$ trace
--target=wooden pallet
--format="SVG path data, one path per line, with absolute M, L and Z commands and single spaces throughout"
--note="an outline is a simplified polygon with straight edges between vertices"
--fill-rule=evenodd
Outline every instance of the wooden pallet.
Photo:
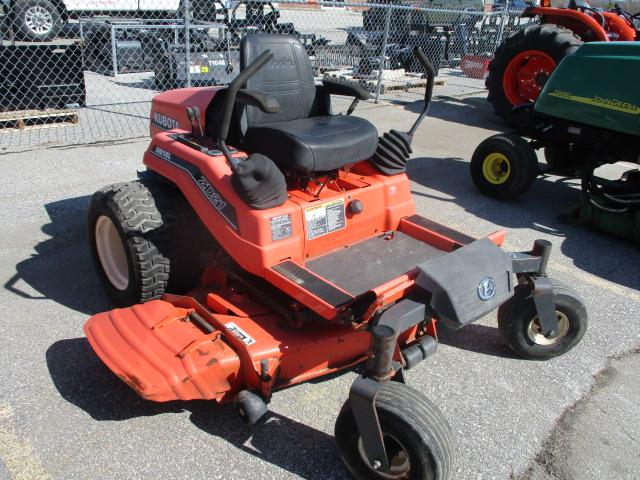
M 427 80 L 419 75 L 405 74 L 394 77 L 382 79 L 380 91 L 381 94 L 392 91 L 406 91 L 410 89 L 421 88 L 426 88 Z M 359 84 L 371 92 L 376 92 L 378 82 L 377 78 L 364 78 L 353 75 L 351 70 L 343 70 L 341 71 L 334 71 L 325 73 L 325 75 L 342 78 Z M 436 79 L 434 84 L 438 86 L 444 85 L 444 79 Z
M 26 128 L 32 128 L 44 126 L 52 126 L 62 124 L 77 124 L 79 120 L 78 112 L 73 110 L 53 110 L 25 110 L 5 112 L 0 112 L 0 129 L 17 129 L 22 130 Z

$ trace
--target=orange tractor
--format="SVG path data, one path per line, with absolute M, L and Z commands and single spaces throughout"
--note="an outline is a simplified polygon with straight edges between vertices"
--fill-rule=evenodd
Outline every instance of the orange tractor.
M 461 328 L 496 309 L 500 334 L 513 351 L 526 358 L 542 360 L 566 353 L 581 340 L 588 325 L 587 310 L 577 293 L 546 275 L 551 243 L 539 239 L 528 252 L 504 252 L 504 230 L 476 239 L 417 214 L 405 170 L 414 134 L 427 114 L 436 71 L 418 48 L 414 55 L 428 73 L 423 110 L 408 132 L 392 130 L 379 136 L 373 124 L 351 114 L 359 101 L 368 99 L 370 93 L 355 83 L 329 78 L 316 86 L 308 52 L 295 36 L 261 33 L 245 36 L 240 43 L 240 73 L 228 87 L 188 88 L 157 94 L 152 103 L 150 144 L 143 158 L 146 169 L 137 180 L 108 186 L 95 193 L 88 210 L 89 244 L 100 280 L 119 308 L 92 316 L 84 326 L 90 345 L 105 364 L 142 397 L 150 401 L 201 400 L 232 402 L 241 418 L 252 425 L 265 416 L 272 392 L 342 370 L 357 368 L 359 372 L 334 427 L 340 457 L 356 480 L 397 479 L 446 480 L 453 467 L 453 433 L 437 406 L 404 383 L 404 371 L 436 353 L 439 325 Z M 346 115 L 332 115 L 331 94 L 353 98 Z
M 498 48 L 490 65 L 486 85 L 488 92 L 488 100 L 494 107 L 496 114 L 510 123 L 514 123 L 514 107 L 535 101 L 553 70 L 564 57 L 575 52 L 584 42 L 603 41 L 636 41 L 640 36 L 638 25 L 640 13 L 633 15 L 623 10 L 617 5 L 611 11 L 601 11 L 588 5 L 571 0 L 567 9 L 551 7 L 549 0 L 542 0 L 541 6 L 526 8 L 521 16 L 531 18 L 539 17 L 539 23 L 532 24 L 508 37 Z

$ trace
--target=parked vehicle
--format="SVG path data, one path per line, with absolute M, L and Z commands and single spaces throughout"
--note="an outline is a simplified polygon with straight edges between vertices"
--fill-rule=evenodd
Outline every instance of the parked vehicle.
M 18 38 L 22 40 L 39 41 L 45 41 L 54 38 L 68 19 L 99 14 L 164 18 L 175 16 L 181 9 L 181 0 L 0 0 L 9 15 L 9 22 Z M 198 0 L 194 0 L 193 5 L 194 12 L 203 13 L 210 13 L 212 17 L 230 6 L 230 0 L 223 0 L 219 2 L 208 2 L 204 5 L 199 5 Z
M 479 190 L 485 195 L 504 200 L 511 200 L 525 193 L 539 175 L 548 173 L 581 178 L 581 204 L 566 219 L 593 225 L 612 234 L 640 241 L 640 170 L 637 165 L 640 161 L 640 96 L 637 90 L 637 77 L 640 73 L 640 45 L 633 42 L 599 42 L 584 45 L 561 61 L 535 102 L 518 109 L 514 113 L 519 133 L 498 134 L 488 138 L 477 147 L 470 164 L 471 177 Z M 601 178 L 595 170 L 605 164 L 616 162 L 636 164 L 617 179 Z M 535 149 L 543 149 L 548 168 L 540 169 Z
M 609 11 L 602 11 L 591 7 L 585 2 L 581 3 L 571 0 L 568 8 L 558 8 L 552 7 L 549 0 L 543 0 L 541 6 L 526 8 L 521 16 L 528 18 L 539 18 L 540 22 L 526 27 L 510 36 L 499 46 L 489 67 L 489 74 L 486 81 L 489 102 L 493 105 L 496 114 L 510 123 L 514 122 L 513 107 L 535 101 L 557 64 L 566 56 L 575 52 L 584 42 L 601 41 L 635 41 L 639 38 L 638 25 L 639 14 L 632 15 L 616 6 Z
M 153 98 L 151 114 L 151 142 L 142 160 L 147 169 L 137 180 L 108 186 L 93 194 L 88 213 L 89 243 L 98 276 L 119 308 L 92 316 L 83 327 L 92 348 L 109 369 L 147 401 L 204 400 L 232 403 L 242 419 L 253 426 L 267 413 L 267 405 L 275 391 L 355 366 L 360 371 L 335 422 L 336 449 L 351 475 L 358 480 L 395 479 L 446 480 L 454 469 L 454 436 L 439 408 L 405 383 L 404 371 L 436 353 L 439 325 L 461 328 L 496 309 L 500 334 L 519 356 L 540 360 L 559 356 L 578 344 L 587 329 L 587 310 L 576 292 L 545 275 L 551 242 L 536 240 L 531 251 L 507 253 L 500 248 L 507 232 L 499 231 L 479 240 L 416 214 L 405 169 L 413 137 L 426 116 L 436 73 L 418 48 L 414 52 L 428 74 L 423 110 L 408 132 L 392 130 L 379 137 L 376 128 L 362 117 L 331 114 L 331 95 L 351 96 L 353 106 L 370 95 L 355 83 L 330 78 L 315 86 L 312 65 L 303 45 L 296 36 L 259 33 L 243 37 L 240 46 L 241 71 L 228 88 L 184 89 L 165 92 Z M 210 413 L 223 416 L 228 410 Z

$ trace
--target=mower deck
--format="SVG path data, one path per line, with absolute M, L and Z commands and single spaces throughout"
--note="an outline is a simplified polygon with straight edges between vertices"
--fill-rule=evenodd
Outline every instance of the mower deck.
M 97 314 L 86 323 L 85 332 L 93 348 L 107 365 L 143 398 L 156 401 L 203 399 L 229 401 L 229 394 L 238 390 L 240 385 L 249 385 L 268 396 L 273 388 L 280 388 L 351 366 L 365 359 L 370 343 L 370 331 L 328 322 L 307 322 L 295 329 L 270 306 L 249 293 L 242 286 L 224 281 L 202 286 L 188 296 L 165 295 L 162 299 Z M 390 232 L 355 243 L 307 261 L 304 266 L 292 261 L 286 261 L 274 266 L 271 270 L 296 284 L 297 288 L 339 309 L 370 292 L 397 295 L 396 288 L 406 289 L 412 286 L 420 263 L 458 248 L 475 239 L 446 228 L 421 216 L 415 215 L 401 221 L 401 230 Z M 504 232 L 497 232 L 489 237 L 496 243 L 502 243 Z
M 226 402 L 241 385 L 250 385 L 268 395 L 274 386 L 280 388 L 348 367 L 364 359 L 370 342 L 370 333 L 317 321 L 294 330 L 277 315 L 248 296 L 229 289 L 219 289 L 205 294 L 197 292 L 198 297 L 204 295 L 206 306 L 191 297 L 165 295 L 163 299 L 94 315 L 85 326 L 85 332 L 92 347 L 104 363 L 143 398 L 157 402 L 200 399 Z M 227 314 L 232 301 L 233 314 Z

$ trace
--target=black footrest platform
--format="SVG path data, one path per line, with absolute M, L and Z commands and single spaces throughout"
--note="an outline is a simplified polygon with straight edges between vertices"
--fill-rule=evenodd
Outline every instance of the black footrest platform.
M 330 283 L 319 277 L 313 274 L 306 269 L 291 261 L 286 261 L 271 267 L 274 271 L 285 277 L 333 307 L 338 308 L 354 300 L 354 298 L 340 290 Z

